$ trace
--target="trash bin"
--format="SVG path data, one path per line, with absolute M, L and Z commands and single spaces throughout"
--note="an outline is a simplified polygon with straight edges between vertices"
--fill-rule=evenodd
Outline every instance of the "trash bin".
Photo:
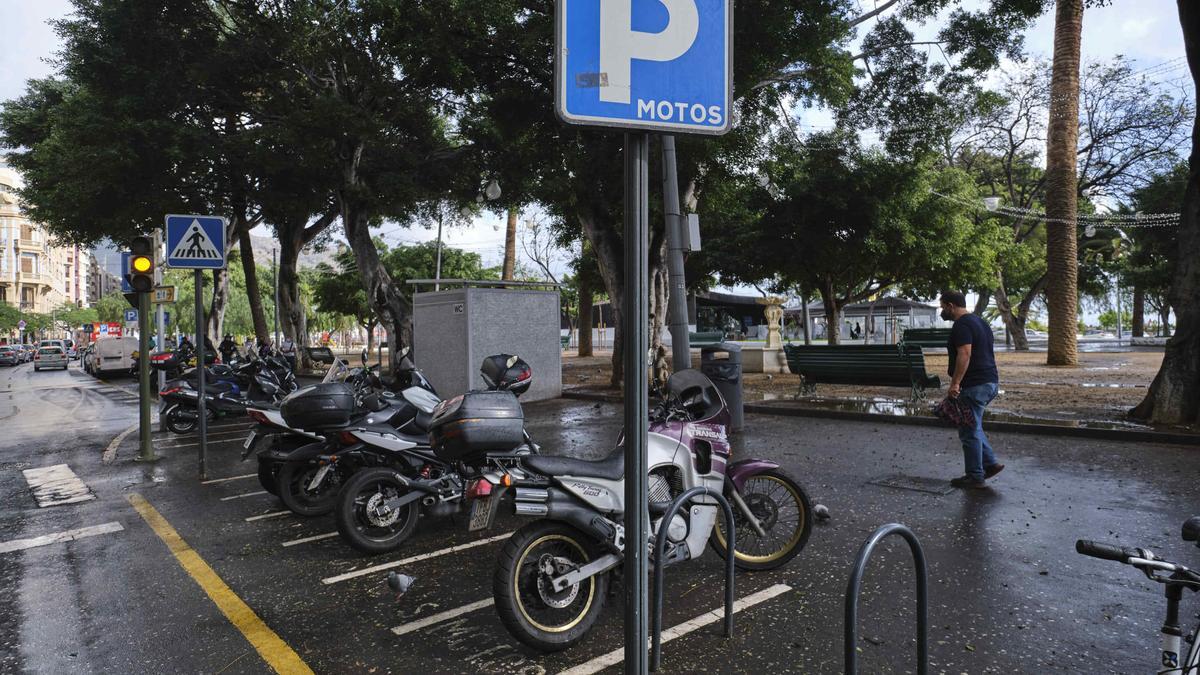
M 744 422 L 741 347 L 736 344 L 723 342 L 701 348 L 701 372 L 711 379 L 719 390 L 730 410 L 732 419 L 730 431 L 741 431 Z

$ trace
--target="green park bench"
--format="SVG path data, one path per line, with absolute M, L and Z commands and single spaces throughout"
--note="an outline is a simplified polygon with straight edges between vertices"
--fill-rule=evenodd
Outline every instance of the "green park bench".
M 724 333 L 719 331 L 710 331 L 706 332 L 699 332 L 689 333 L 689 347 L 699 347 L 712 345 L 720 343 L 724 338 Z
M 801 378 L 800 395 L 815 393 L 816 383 L 910 387 L 913 400 L 925 399 L 926 388 L 940 388 L 939 377 L 927 374 L 924 357 L 921 346 L 903 344 L 899 345 L 835 345 L 827 346 L 783 345 L 789 370 Z
M 902 342 L 906 344 L 919 346 L 925 348 L 944 348 L 949 340 L 951 329 L 947 328 L 909 328 L 904 331 L 902 337 Z
M 570 345 L 570 335 L 560 336 L 561 349 L 566 350 Z

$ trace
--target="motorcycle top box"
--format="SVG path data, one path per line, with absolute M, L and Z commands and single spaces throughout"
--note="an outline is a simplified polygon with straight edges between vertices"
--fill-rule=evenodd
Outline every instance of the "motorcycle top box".
M 281 404 L 280 410 L 286 424 L 292 428 L 311 430 L 317 429 L 343 427 L 349 424 L 355 409 L 355 398 L 353 389 L 345 383 L 332 382 L 311 385 L 299 389 L 286 397 Z
M 444 461 L 473 461 L 490 452 L 506 452 L 514 450 L 524 442 L 524 422 L 522 409 L 515 395 L 508 391 L 473 391 L 445 401 L 437 406 L 430 427 L 430 439 L 435 454 Z
M 518 396 L 526 392 L 532 383 L 532 371 L 528 363 L 518 356 L 503 354 L 497 354 L 484 359 L 480 372 L 489 388 L 509 391 Z

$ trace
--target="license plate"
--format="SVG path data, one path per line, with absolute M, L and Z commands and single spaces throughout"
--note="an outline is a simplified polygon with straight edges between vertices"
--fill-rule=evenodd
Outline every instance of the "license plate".
M 306 489 L 310 492 L 315 491 L 330 470 L 333 465 L 327 464 L 320 467 L 320 468 Z
M 493 506 L 498 504 L 494 494 L 486 497 L 482 497 L 477 499 L 472 502 L 472 507 L 468 529 L 472 532 L 485 529 L 490 526 L 494 510 Z
M 256 432 L 251 431 L 247 437 L 243 445 L 242 459 L 244 460 L 248 456 L 252 449 L 256 440 Z

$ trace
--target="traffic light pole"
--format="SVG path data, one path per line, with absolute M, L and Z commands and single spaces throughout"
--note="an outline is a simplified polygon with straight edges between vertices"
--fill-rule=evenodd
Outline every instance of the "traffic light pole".
M 151 415 L 152 397 L 150 367 L 150 337 L 151 325 L 150 318 L 151 306 L 149 293 L 138 293 L 139 351 L 138 368 L 139 390 L 139 452 L 138 461 L 149 462 L 157 460 L 152 444 L 151 435 Z

